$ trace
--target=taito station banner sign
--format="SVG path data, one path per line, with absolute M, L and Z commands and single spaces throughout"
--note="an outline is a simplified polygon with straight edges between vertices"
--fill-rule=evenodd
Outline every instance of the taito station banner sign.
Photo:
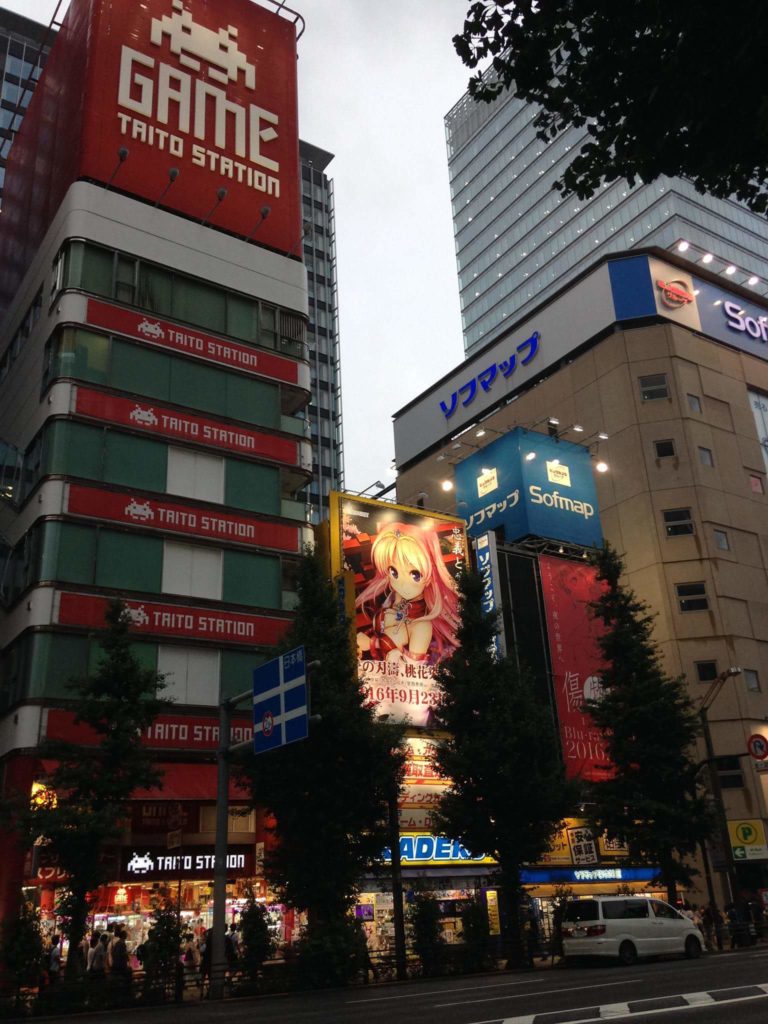
M 343 573 L 354 578 L 355 631 L 360 679 L 367 697 L 380 714 L 417 726 L 428 726 L 439 696 L 434 680 L 436 666 L 457 648 L 458 604 L 456 578 L 467 558 L 465 529 L 462 520 L 412 508 L 334 492 L 331 503 L 331 554 L 333 575 Z
M 123 335 L 140 342 L 230 369 L 291 384 L 298 384 L 299 366 L 296 361 L 240 343 L 229 341 L 199 330 L 179 325 L 170 321 L 94 299 L 88 298 L 86 320 L 92 326 Z
M 108 394 L 78 385 L 73 412 L 101 421 L 131 428 L 161 437 L 189 441 L 219 450 L 273 460 L 288 465 L 299 465 L 299 446 L 296 441 L 275 437 L 247 427 L 227 423 L 165 407 L 144 399 L 140 401 Z
M 129 600 L 125 603 L 132 620 L 132 628 L 137 633 L 161 636 L 205 639 L 225 643 L 256 644 L 266 646 L 276 646 L 290 625 L 289 619 L 217 609 L 193 607 L 148 601 Z M 60 591 L 57 595 L 57 614 L 54 620 L 60 624 L 97 629 L 104 628 L 108 599 L 97 595 Z
M 612 769 L 606 750 L 603 736 L 582 708 L 584 699 L 598 697 L 600 690 L 600 674 L 603 663 L 597 640 L 601 626 L 590 614 L 589 605 L 599 598 L 601 592 L 594 568 L 590 565 L 541 554 L 539 562 L 555 692 L 556 709 L 567 777 L 593 781 L 604 781 Z
M 172 714 L 162 714 L 140 732 L 142 745 L 152 749 L 194 751 L 206 750 L 214 751 L 218 748 L 219 734 L 219 717 Z M 45 723 L 45 738 L 49 740 L 62 740 L 87 746 L 100 744 L 101 738 L 84 723 L 76 722 L 74 713 L 63 709 L 47 709 Z M 232 720 L 230 738 L 233 744 L 251 740 L 253 733 L 252 716 Z
M 249 516 L 222 511 L 199 508 L 161 498 L 147 496 L 139 492 L 112 491 L 97 487 L 72 483 L 68 485 L 65 511 L 72 515 L 137 526 L 144 526 L 184 535 L 295 553 L 300 549 L 299 529 L 295 526 L 259 520 Z
M 161 846 L 137 846 L 123 847 L 120 852 L 120 866 L 118 880 L 124 882 L 141 882 L 185 880 L 205 880 L 213 878 L 214 864 L 214 846 L 191 846 L 181 851 L 170 850 Z M 228 876 L 234 878 L 252 877 L 255 872 L 255 849 L 252 845 L 228 846 L 226 866 Z

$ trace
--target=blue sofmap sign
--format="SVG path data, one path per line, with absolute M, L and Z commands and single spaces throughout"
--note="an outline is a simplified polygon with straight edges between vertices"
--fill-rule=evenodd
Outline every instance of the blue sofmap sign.
M 589 452 L 584 446 L 520 428 L 516 428 L 457 465 L 455 471 L 457 511 L 465 516 L 469 536 L 474 538 L 503 526 L 505 539 L 511 542 L 530 535 L 588 546 L 598 546 L 603 543 Z

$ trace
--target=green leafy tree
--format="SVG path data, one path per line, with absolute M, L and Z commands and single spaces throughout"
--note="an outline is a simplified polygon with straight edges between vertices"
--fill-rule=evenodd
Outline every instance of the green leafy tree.
M 762 0 L 743 0 L 727 11 L 733 24 L 747 27 L 725 45 L 715 27 L 722 22 L 723 7 L 711 0 L 691 5 L 642 0 L 618 5 L 614 0 L 481 0 L 470 4 L 462 33 L 454 37 L 455 49 L 468 68 L 492 66 L 489 74 L 476 73 L 469 82 L 470 93 L 479 100 L 491 101 L 510 86 L 519 98 L 541 105 L 536 122 L 540 139 L 551 140 L 569 128 L 586 126 L 587 138 L 575 152 L 559 181 L 558 189 L 587 199 L 604 183 L 621 178 L 650 182 L 663 175 L 688 177 L 699 191 L 725 198 L 735 195 L 758 212 L 765 212 L 768 202 L 768 91 L 763 70 L 763 55 L 768 43 L 768 25 Z
M 263 905 L 256 901 L 253 892 L 249 890 L 247 901 L 240 915 L 240 964 L 245 975 L 250 982 L 256 982 L 265 961 L 272 955 L 274 944 L 269 929 L 266 911 Z
M 149 1001 L 167 998 L 171 992 L 178 992 L 180 985 L 183 990 L 183 969 L 180 957 L 181 940 L 183 927 L 181 923 L 177 904 L 166 894 L 158 899 L 152 914 L 152 924 L 142 950 L 142 965 L 144 969 L 144 1000 Z
M 481 601 L 483 585 L 479 575 L 465 572 L 459 580 L 461 623 L 458 633 L 459 649 L 440 668 L 437 675 L 441 696 L 435 723 L 448 734 L 437 743 L 435 761 L 440 773 L 451 782 L 436 815 L 439 832 L 459 839 L 473 855 L 490 854 L 497 860 L 505 912 L 502 919 L 511 966 L 520 966 L 526 962 L 521 935 L 522 865 L 539 861 L 576 800 L 576 788 L 565 780 L 545 685 L 518 668 L 513 658 L 497 658 L 492 645 L 497 626 L 496 617 L 483 612 Z
M 3 923 L 1 934 L 0 957 L 4 968 L 14 985 L 14 996 L 17 1006 L 20 1004 L 22 987 L 35 986 L 39 983 L 43 964 L 43 944 L 38 913 L 30 903 L 24 902 L 17 917 Z
M 337 956 L 339 943 L 349 941 L 349 965 L 354 964 L 354 929 L 347 928 L 346 915 L 353 906 L 362 874 L 376 867 L 388 842 L 387 819 L 388 803 L 398 792 L 403 766 L 402 729 L 376 720 L 375 710 L 367 705 L 360 686 L 348 624 L 340 619 L 336 594 L 317 553 L 308 551 L 302 559 L 298 583 L 299 604 L 284 649 L 304 644 L 308 662 L 320 662 L 310 670 L 311 712 L 321 720 L 311 722 L 309 738 L 259 756 L 247 755 L 240 767 L 250 784 L 254 802 L 274 816 L 273 842 L 265 860 L 267 875 L 285 903 L 308 914 L 308 949 L 322 958 L 323 932 L 327 936 L 329 961 L 337 964 L 346 958 Z
M 593 786 L 595 830 L 627 841 L 631 860 L 658 866 L 660 879 L 666 887 L 670 903 L 675 901 L 677 884 L 690 885 L 694 871 L 687 859 L 711 832 L 712 822 L 705 798 L 697 793 L 695 751 L 699 722 L 682 679 L 666 675 L 652 638 L 653 620 L 647 605 L 622 583 L 623 561 L 608 544 L 593 557 L 604 592 L 594 606 L 594 615 L 604 628 L 599 644 L 605 665 L 601 674 L 602 694 L 583 705 L 605 735 L 608 752 L 616 773 Z
M 477 972 L 489 970 L 494 966 L 494 943 L 491 935 L 486 901 L 481 893 L 466 904 L 461 913 L 461 926 L 463 949 L 463 967 L 468 972 Z
M 106 613 L 107 631 L 98 639 L 104 652 L 94 673 L 69 684 L 76 722 L 88 727 L 94 737 L 93 746 L 58 741 L 44 744 L 41 754 L 58 762 L 48 781 L 49 792 L 33 804 L 15 804 L 10 822 L 31 843 L 41 841 L 69 877 L 66 905 L 66 933 L 71 943 L 66 972 L 70 977 L 82 972 L 84 966 L 77 952 L 86 927 L 90 892 L 108 879 L 103 857 L 105 843 L 119 840 L 133 790 L 159 787 L 162 777 L 153 764 L 152 754 L 141 745 L 140 735 L 168 702 L 157 697 L 163 681 L 154 670 L 141 666 L 131 647 L 130 616 L 119 601 L 111 602 Z
M 442 932 L 440 907 L 438 902 L 430 893 L 416 891 L 408 907 L 407 916 L 411 934 L 413 948 L 421 963 L 423 975 L 427 977 L 434 977 L 442 972 L 445 960 L 444 954 L 445 940 Z

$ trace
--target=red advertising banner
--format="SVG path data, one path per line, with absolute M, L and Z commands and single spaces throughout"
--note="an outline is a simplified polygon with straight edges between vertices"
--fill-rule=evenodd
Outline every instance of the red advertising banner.
M 218 748 L 219 732 L 219 717 L 207 716 L 193 716 L 177 714 L 165 714 L 157 717 L 151 725 L 142 730 L 141 739 L 143 746 L 157 750 L 213 751 Z M 50 708 L 46 714 L 45 737 L 49 740 L 62 740 L 86 746 L 95 745 L 101 741 L 100 737 L 85 724 L 76 722 L 74 713 L 63 709 Z M 251 740 L 253 733 L 252 717 L 242 716 L 232 722 L 230 736 L 232 744 Z
M 298 366 L 295 361 L 242 344 L 228 341 L 198 330 L 179 326 L 169 321 L 93 299 L 88 299 L 86 317 L 89 324 L 148 344 L 231 369 L 292 384 L 298 383 Z
M 71 483 L 68 488 L 65 511 L 73 515 L 165 530 L 173 533 L 297 553 L 300 549 L 299 527 L 263 521 L 243 515 L 197 508 L 154 497 L 148 497 L 135 492 L 128 493 Z
M 556 707 L 567 777 L 593 781 L 604 781 L 611 770 L 602 734 L 582 708 L 583 699 L 596 696 L 599 692 L 602 661 L 597 642 L 600 626 L 590 615 L 589 605 L 601 595 L 594 568 L 588 565 L 541 554 L 539 562 L 552 668 L 554 679 Z
M 289 465 L 299 465 L 299 445 L 294 441 L 267 435 L 247 427 L 237 426 L 171 409 L 149 402 L 120 397 L 77 386 L 74 413 L 102 421 L 125 426 L 158 436 L 189 441 L 219 450 L 261 457 Z
M 275 646 L 280 640 L 290 624 L 289 619 L 215 609 L 134 600 L 124 602 L 132 617 L 134 630 L 139 633 L 163 636 L 195 638 L 221 642 Z M 92 629 L 104 628 L 108 599 L 101 596 L 59 591 L 58 596 L 58 614 L 56 621 L 62 625 L 80 626 Z

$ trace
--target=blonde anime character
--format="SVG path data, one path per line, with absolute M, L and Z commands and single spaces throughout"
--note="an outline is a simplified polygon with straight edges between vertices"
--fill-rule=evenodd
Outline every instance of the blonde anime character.
M 456 649 L 455 635 L 458 624 L 458 600 L 456 586 L 444 563 L 436 531 L 401 523 L 393 523 L 383 528 L 372 543 L 370 555 L 376 574 L 356 599 L 356 605 L 370 621 L 357 635 L 358 652 L 362 659 L 396 661 L 405 658 L 413 661 L 435 663 L 448 656 Z

